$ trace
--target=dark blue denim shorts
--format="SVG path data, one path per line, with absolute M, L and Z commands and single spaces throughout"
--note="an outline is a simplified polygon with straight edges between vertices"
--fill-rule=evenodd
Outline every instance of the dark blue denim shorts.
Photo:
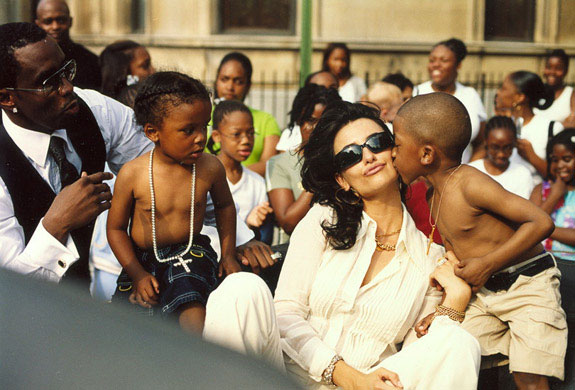
M 210 240 L 206 235 L 194 235 L 193 244 L 189 252 L 182 257 L 191 261 L 186 263 L 189 273 L 177 260 L 161 263 L 156 260 L 153 250 L 143 250 L 135 248 L 136 255 L 145 270 L 157 278 L 159 285 L 160 306 L 162 315 L 167 315 L 177 310 L 181 305 L 191 302 L 199 302 L 205 306 L 209 295 L 215 287 L 217 282 L 217 272 L 218 266 L 217 255 L 210 245 Z M 186 249 L 188 243 L 171 245 L 158 249 L 158 253 L 161 258 L 165 258 L 179 254 Z

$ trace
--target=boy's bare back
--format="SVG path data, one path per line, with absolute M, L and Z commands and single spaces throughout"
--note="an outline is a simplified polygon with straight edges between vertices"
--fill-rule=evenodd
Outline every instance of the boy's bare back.
M 458 258 L 465 259 L 481 257 L 493 252 L 512 237 L 517 229 L 518 225 L 509 219 L 528 218 L 533 205 L 528 201 L 508 192 L 491 178 L 474 168 L 463 164 L 454 175 L 443 190 L 443 194 L 436 193 L 434 198 L 433 215 L 437 217 L 438 228 L 445 243 L 446 249 L 453 250 Z M 526 248 L 507 265 L 512 265 L 540 254 L 543 250 L 541 244 Z M 437 212 L 442 194 L 443 196 L 442 204 L 439 217 Z M 502 210 L 501 214 L 496 212 Z
M 192 176 L 192 166 L 162 162 L 160 153 L 154 153 L 153 175 L 155 196 L 156 236 L 158 247 L 187 242 L 189 238 L 190 224 L 190 211 Z M 140 249 L 152 249 L 151 198 L 149 180 L 149 162 L 150 154 L 147 153 L 125 165 L 120 172 L 116 184 L 116 191 L 130 191 L 133 199 L 131 215 L 130 237 Z M 220 183 L 225 183 L 225 170 L 216 157 L 203 153 L 197 161 L 196 166 L 194 217 L 194 234 L 199 234 L 202 229 L 206 205 L 207 193 Z M 212 194 L 215 203 L 218 198 Z

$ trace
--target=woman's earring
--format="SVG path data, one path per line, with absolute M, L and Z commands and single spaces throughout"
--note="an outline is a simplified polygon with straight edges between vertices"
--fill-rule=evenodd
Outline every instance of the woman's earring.
M 12 111 L 15 115 L 16 114 L 18 113 L 18 109 L 15 107 L 13 107 Z

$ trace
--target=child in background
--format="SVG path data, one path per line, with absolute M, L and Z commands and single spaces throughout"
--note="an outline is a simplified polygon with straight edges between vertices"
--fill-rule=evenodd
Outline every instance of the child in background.
M 112 206 L 108 214 L 107 235 L 111 248 L 133 282 L 134 290 L 131 299 L 141 306 L 148 308 L 159 304 L 163 315 L 177 314 L 180 326 L 188 332 L 202 333 L 206 301 L 219 276 L 239 271 L 240 267 L 235 258 L 235 237 L 236 215 L 234 204 L 226 181 L 224 168 L 217 158 L 203 153 L 211 110 L 210 96 L 205 87 L 197 80 L 176 72 L 160 72 L 149 77 L 142 86 L 135 101 L 136 120 L 143 126 L 146 136 L 156 145 L 152 151 L 126 164 L 117 175 Z M 208 191 L 214 200 L 222 257 L 218 270 L 217 256 L 214 252 L 207 237 L 197 234 L 202 228 Z
M 540 242 L 554 230 L 551 219 L 531 202 L 507 191 L 489 177 L 466 165 L 461 165 L 462 154 L 471 136 L 471 125 L 468 112 L 458 99 L 446 93 L 431 93 L 413 98 L 401 107 L 395 121 L 395 136 L 394 163 L 405 182 L 409 183 L 420 176 L 425 176 L 434 187 L 430 208 L 447 250 L 453 251 L 460 262 L 456 268 L 456 274 L 470 284 L 476 295 L 471 301 L 466 311 L 463 327 L 480 341 L 483 356 L 509 356 L 509 369 L 513 374 L 518 389 L 548 389 L 548 376 L 564 378 L 564 362 L 567 342 L 566 317 L 560 303 L 559 283 L 560 273 L 551 254 L 545 252 Z M 417 332 L 426 325 L 421 323 L 415 326 Z
M 467 164 L 488 175 L 500 184 L 508 191 L 529 200 L 533 186 L 533 181 L 530 171 L 524 166 L 514 161 L 510 161 L 510 158 L 516 145 L 517 139 L 516 127 L 511 118 L 503 116 L 495 116 L 488 121 L 485 128 L 486 158 L 473 161 Z
M 547 146 L 547 158 L 549 174 L 549 179 L 536 186 L 531 197 L 532 201 L 550 215 L 554 222 L 556 227 L 551 236 L 544 242 L 545 248 L 561 259 L 575 261 L 575 129 L 566 129 L 554 137 Z
M 268 216 L 273 211 L 269 205 L 264 180 L 260 175 L 248 169 L 244 169 L 241 163 L 247 159 L 252 152 L 255 136 L 252 115 L 248 107 L 238 101 L 221 101 L 216 107 L 213 113 L 213 130 L 211 136 L 214 142 L 220 144 L 218 158 L 225 168 L 227 181 L 236 204 L 238 217 L 245 221 L 250 228 L 257 231 L 261 228 Z
M 403 103 L 403 100 L 401 90 L 396 86 L 392 84 L 384 82 L 376 82 L 368 90 L 364 100 L 372 103 L 376 105 L 380 112 L 380 117 L 388 126 L 393 133 L 392 123 L 399 109 Z
M 410 99 L 413 95 L 414 88 L 414 84 L 405 76 L 400 72 L 396 73 L 391 73 L 386 75 L 381 81 L 395 85 L 401 90 L 402 94 L 403 102 L 405 102 Z

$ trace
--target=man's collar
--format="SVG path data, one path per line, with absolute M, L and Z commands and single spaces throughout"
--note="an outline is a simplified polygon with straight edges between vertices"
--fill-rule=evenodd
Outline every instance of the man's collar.
M 11 121 L 6 113 L 2 109 L 2 122 L 8 134 L 17 146 L 24 154 L 38 165 L 44 167 L 46 163 L 51 136 L 56 136 L 65 140 L 69 150 L 74 150 L 70 140 L 67 136 L 65 129 L 59 129 L 53 132 L 52 135 L 37 131 L 26 129 L 15 124 Z

